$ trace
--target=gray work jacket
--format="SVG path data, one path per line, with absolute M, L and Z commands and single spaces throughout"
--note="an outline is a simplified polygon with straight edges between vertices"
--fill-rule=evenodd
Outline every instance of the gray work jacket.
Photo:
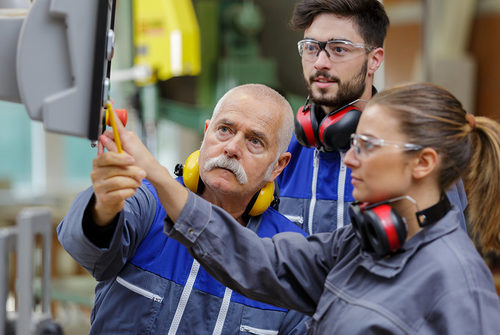
M 175 225 L 169 220 L 165 221 L 165 233 L 181 242 L 209 273 L 227 286 L 253 299 L 296 310 L 312 316 L 307 334 L 500 334 L 500 304 L 490 272 L 463 229 L 459 229 L 459 213 L 455 207 L 438 222 L 422 230 L 410 239 L 399 253 L 379 259 L 362 250 L 350 225 L 331 233 L 321 233 L 307 237 L 292 233 L 277 234 L 272 238 L 260 238 L 254 233 L 243 228 L 221 209 L 190 193 L 188 201 Z

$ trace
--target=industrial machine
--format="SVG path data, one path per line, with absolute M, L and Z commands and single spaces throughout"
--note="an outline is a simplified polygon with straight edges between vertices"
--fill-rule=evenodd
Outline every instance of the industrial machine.
M 109 99 L 110 65 L 114 49 L 114 16 L 116 0 L 35 0 L 25 9 L 18 9 L 3 8 L 0 0 L 0 65 L 0 100 L 23 103 L 31 120 L 42 121 L 46 131 L 87 138 L 96 141 L 104 126 L 105 107 Z
M 106 111 L 109 107 L 110 72 L 114 49 L 114 20 L 116 0 L 55 0 L 17 1 L 27 3 L 24 8 L 10 6 L 14 1 L 0 0 L 0 100 L 23 104 L 30 119 L 42 122 L 46 131 L 86 138 L 95 143 L 105 127 Z M 52 320 L 50 312 L 50 256 L 52 229 L 49 210 L 27 209 L 20 212 L 16 226 L 0 229 L 0 335 L 62 334 L 61 328 Z M 41 235 L 43 240 L 42 253 L 41 298 L 40 303 L 35 303 L 33 266 L 36 235 Z M 17 258 L 15 285 L 11 285 L 9 273 L 9 259 L 13 253 Z M 6 306 L 8 295 L 15 291 L 16 312 L 8 312 Z M 34 305 L 42 307 L 35 310 Z
M 57 335 L 62 334 L 61 327 L 52 320 L 50 312 L 50 281 L 52 228 L 50 210 L 42 208 L 26 208 L 19 213 L 16 227 L 0 228 L 0 335 L 11 335 L 15 334 L 24 335 Z M 17 256 L 16 297 L 17 313 L 7 311 L 6 304 L 9 293 L 9 257 L 12 253 Z M 34 266 L 35 250 L 40 250 L 42 254 L 41 289 L 41 310 L 34 310 Z M 36 236 L 42 236 L 42 243 L 40 248 L 36 247 Z

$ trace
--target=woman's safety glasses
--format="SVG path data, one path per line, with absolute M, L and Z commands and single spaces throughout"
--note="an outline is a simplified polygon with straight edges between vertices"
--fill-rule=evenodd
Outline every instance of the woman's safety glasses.
M 390 146 L 398 148 L 404 151 L 417 151 L 422 149 L 425 147 L 418 145 L 409 143 L 399 142 L 390 141 L 386 140 L 365 135 L 357 134 L 351 134 L 351 148 L 353 148 L 356 157 L 363 159 L 368 155 L 373 152 L 378 148 L 385 146 Z

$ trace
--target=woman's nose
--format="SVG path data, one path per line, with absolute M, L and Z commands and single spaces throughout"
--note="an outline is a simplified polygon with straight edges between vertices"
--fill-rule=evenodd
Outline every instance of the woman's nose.
M 351 147 L 346 153 L 343 160 L 345 165 L 350 168 L 356 167 L 359 166 L 360 161 L 358 159 L 355 153 L 355 151 L 353 147 Z

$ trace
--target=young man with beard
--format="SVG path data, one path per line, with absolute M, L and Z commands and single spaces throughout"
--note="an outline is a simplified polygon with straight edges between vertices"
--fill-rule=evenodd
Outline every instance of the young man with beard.
M 303 73 L 309 94 L 306 104 L 297 113 L 295 124 L 295 134 L 288 149 L 292 155 L 290 163 L 276 180 L 280 190 L 280 200 L 279 211 L 310 234 L 315 233 L 332 231 L 350 222 L 347 210 L 350 203 L 354 201 L 350 176 L 350 171 L 343 162 L 343 158 L 349 146 L 350 134 L 355 131 L 360 114 L 365 104 L 377 91 L 373 85 L 374 75 L 384 59 L 383 45 L 389 21 L 383 5 L 377 0 L 303 0 L 296 5 L 291 22 L 292 27 L 304 31 L 304 38 L 298 42 L 299 55 L 301 56 Z M 448 195 L 451 201 L 463 211 L 467 205 L 467 201 L 461 180 L 449 190 Z M 465 220 L 462 215 L 461 224 L 465 229 Z
M 110 131 L 100 137 L 98 156 L 93 162 L 92 187 L 79 194 L 57 229 L 59 239 L 63 247 L 98 280 L 95 302 L 91 318 L 91 334 L 301 334 L 305 333 L 304 316 L 296 312 L 258 302 L 242 296 L 223 286 L 200 267 L 199 263 L 192 258 L 189 250 L 162 232 L 167 215 L 160 201 L 163 193 L 162 185 L 168 172 L 152 155 L 135 135 L 117 124 L 124 153 L 118 153 Z M 204 137 L 196 164 L 183 167 L 194 172 L 199 168 L 194 179 L 205 187 L 193 187 L 201 197 L 226 210 L 241 224 L 262 237 L 270 237 L 280 232 L 288 231 L 303 232 L 275 210 L 264 205 L 254 213 L 255 206 L 250 204 L 254 196 L 270 184 L 289 162 L 290 154 L 286 150 L 293 132 L 293 112 L 287 101 L 275 91 L 263 85 L 250 84 L 233 88 L 217 103 L 210 121 L 206 121 Z M 187 178 L 179 183 L 194 183 Z

